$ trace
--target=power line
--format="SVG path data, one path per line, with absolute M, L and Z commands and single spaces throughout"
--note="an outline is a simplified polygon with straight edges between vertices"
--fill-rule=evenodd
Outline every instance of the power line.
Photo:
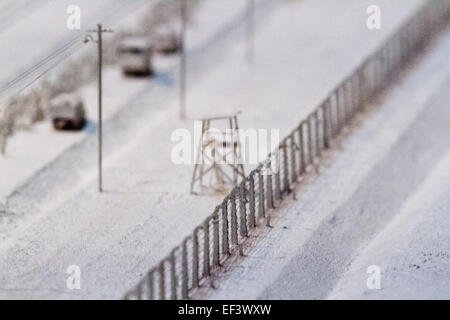
M 47 68 L 37 76 L 33 78 L 34 79 L 26 84 L 11 96 L 14 97 L 21 93 L 46 74 L 56 67 L 63 61 L 71 56 L 84 46 L 81 41 L 86 33 L 81 31 L 79 34 L 67 42 L 61 47 L 40 61 L 29 69 L 23 72 L 18 76 L 1 87 L 0 88 L 0 96 L 41 68 L 51 63 L 51 66 Z M 121 21 L 133 12 L 143 6 L 148 4 L 148 1 L 138 1 L 136 6 L 129 6 L 120 2 L 121 5 L 117 6 L 110 14 L 103 19 L 105 21 L 110 21 L 120 14 L 122 16 L 114 22 L 119 23 Z M 76 47 L 68 54 L 64 53 L 76 45 L 78 41 L 80 41 Z M 57 63 L 52 63 L 55 59 Z M 59 59 L 62 55 L 62 59 Z

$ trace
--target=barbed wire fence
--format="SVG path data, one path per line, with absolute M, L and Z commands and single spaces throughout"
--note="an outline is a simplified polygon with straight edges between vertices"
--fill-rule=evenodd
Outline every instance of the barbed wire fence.
M 146 275 L 136 286 L 125 294 L 124 299 L 135 300 L 152 299 L 189 299 L 189 294 L 214 272 L 219 271 L 225 260 L 234 255 L 242 254 L 242 246 L 249 238 L 250 232 L 256 228 L 270 225 L 270 220 L 273 209 L 292 191 L 293 187 L 306 173 L 309 167 L 319 162 L 325 150 L 329 149 L 341 134 L 344 128 L 350 124 L 357 114 L 362 113 L 371 102 L 388 87 L 398 73 L 422 50 L 431 38 L 450 23 L 450 0 L 437 1 L 429 0 L 410 19 L 399 28 L 372 54 L 368 57 L 324 99 L 322 103 L 287 136 L 282 141 L 275 151 L 228 194 L 221 204 L 217 206 L 212 214 L 152 269 Z

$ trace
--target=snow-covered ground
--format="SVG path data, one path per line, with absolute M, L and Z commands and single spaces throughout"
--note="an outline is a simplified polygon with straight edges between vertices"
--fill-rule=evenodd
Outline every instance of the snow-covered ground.
M 105 71 L 104 108 L 108 118 L 105 123 L 105 153 L 104 194 L 96 193 L 96 141 L 95 86 L 83 88 L 91 123 L 81 135 L 53 133 L 44 122 L 32 132 L 14 136 L 8 146 L 8 158 L 0 160 L 0 166 L 4 196 L 15 190 L 7 199 L 7 211 L 0 219 L 0 297 L 19 298 L 118 298 L 142 277 L 145 272 L 163 257 L 211 212 L 222 196 L 193 196 L 188 193 L 192 166 L 175 166 L 169 158 L 174 143 L 169 140 L 173 130 L 184 127 L 192 130 L 192 121 L 201 115 L 243 110 L 240 122 L 242 128 L 279 128 L 282 136 L 293 128 L 329 91 L 370 53 L 424 1 L 416 0 L 378 1 L 383 10 L 383 28 L 379 31 L 370 31 L 365 27 L 366 9 L 370 1 L 349 0 L 344 2 L 336 0 L 304 1 L 265 1 L 257 16 L 256 55 L 254 64 L 250 65 L 245 61 L 244 19 L 234 14 L 243 9 L 242 1 L 208 1 L 199 8 L 189 32 L 188 62 L 188 121 L 178 120 L 177 63 L 176 58 L 156 60 L 157 73 L 154 79 L 123 79 L 116 68 Z M 82 273 L 82 290 L 69 291 L 65 288 L 66 268 L 70 265 L 80 265 Z M 219 24 L 212 16 L 223 16 L 229 19 Z M 14 172 L 25 172 L 18 181 Z
M 296 200 L 290 199 L 274 212 L 273 228 L 266 229 L 256 240 L 255 244 L 245 252 L 245 257 L 216 277 L 215 282 L 219 289 L 201 289 L 197 297 L 217 299 L 413 299 L 450 299 L 450 249 L 449 245 L 450 153 L 449 134 L 450 122 L 450 67 L 446 58 L 450 53 L 450 32 L 447 32 L 424 58 L 388 95 L 381 105 L 341 144 L 337 153 L 320 170 L 320 175 L 299 188 Z M 367 281 L 372 274 L 367 272 L 367 267 L 375 265 L 381 269 L 381 289 L 368 290 Z

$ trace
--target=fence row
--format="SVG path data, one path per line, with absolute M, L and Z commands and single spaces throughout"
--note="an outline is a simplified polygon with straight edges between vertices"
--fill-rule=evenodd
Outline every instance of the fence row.
M 439 1 L 430 0 L 371 55 L 347 78 L 338 85 L 318 107 L 287 136 L 273 153 L 241 182 L 232 191 L 205 221 L 192 232 L 189 236 L 155 267 L 131 290 L 126 294 L 125 299 L 188 299 L 191 291 L 199 286 L 201 281 L 211 275 L 230 255 L 239 253 L 241 246 L 248 238 L 250 231 L 261 225 L 270 225 L 271 210 L 284 198 L 312 164 L 319 161 L 323 153 L 341 133 L 344 127 L 382 91 L 389 85 L 393 78 L 424 46 L 429 39 L 441 29 L 445 28 L 449 21 L 450 1 L 445 0 Z

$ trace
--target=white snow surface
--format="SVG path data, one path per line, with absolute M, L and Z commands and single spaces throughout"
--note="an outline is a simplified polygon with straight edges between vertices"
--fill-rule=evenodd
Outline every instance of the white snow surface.
M 0 298 L 119 298 L 205 218 L 221 200 L 223 196 L 193 196 L 188 193 L 193 166 L 187 165 L 175 166 L 170 159 L 171 148 L 176 144 L 169 139 L 176 128 L 192 128 L 193 120 L 205 114 L 244 111 L 239 121 L 242 128 L 277 128 L 284 136 L 305 117 L 335 85 L 347 75 L 423 2 L 418 0 L 377 1 L 383 9 L 383 28 L 379 31 L 370 31 L 365 26 L 367 6 L 372 2 L 359 0 L 287 1 L 264 1 L 257 13 L 255 62 L 249 65 L 245 59 L 245 32 L 241 1 L 205 1 L 197 11 L 188 33 L 188 120 L 178 120 L 178 57 L 158 57 L 155 63 L 157 73 L 154 79 L 125 79 L 115 67 L 105 71 L 104 91 L 105 137 L 104 194 L 97 193 L 96 150 L 96 85 L 86 86 L 83 90 L 90 122 L 82 133 L 54 133 L 48 123 L 41 123 L 30 131 L 15 134 L 8 145 L 8 156 L 0 159 L 1 195 L 6 203 L 5 211 L 0 218 Z M 66 268 L 71 265 L 79 265 L 82 273 L 82 290 L 66 289 Z

